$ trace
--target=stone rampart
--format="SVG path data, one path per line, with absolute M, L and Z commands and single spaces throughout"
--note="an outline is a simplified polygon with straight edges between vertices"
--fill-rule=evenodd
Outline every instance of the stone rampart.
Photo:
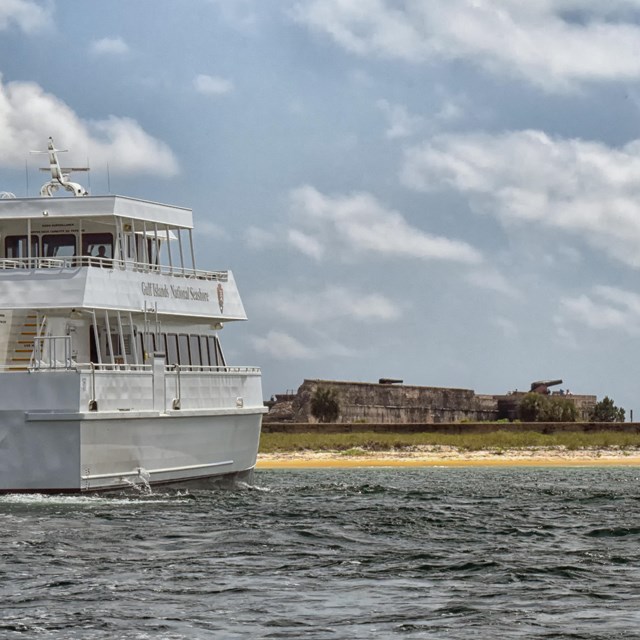
M 263 422 L 317 423 L 318 419 L 312 414 L 311 405 L 314 395 L 318 389 L 330 389 L 339 405 L 338 423 L 392 424 L 449 424 L 459 422 L 472 422 L 493 421 L 505 418 L 512 420 L 518 418 L 518 405 L 524 393 L 516 392 L 506 395 L 490 395 L 476 394 L 473 390 L 394 384 L 323 380 L 305 380 L 295 394 L 278 395 L 269 403 L 270 409 Z M 578 409 L 578 420 L 587 421 L 596 402 L 596 396 L 567 395 Z
M 297 422 L 317 422 L 311 411 L 311 399 L 318 388 L 331 389 L 334 393 L 340 408 L 339 422 L 347 423 L 360 422 L 379 423 L 448 423 L 464 420 L 480 421 L 497 419 L 497 401 L 490 396 L 476 395 L 473 390 L 386 384 L 316 380 L 305 380 L 299 389 L 292 403 L 292 421 Z

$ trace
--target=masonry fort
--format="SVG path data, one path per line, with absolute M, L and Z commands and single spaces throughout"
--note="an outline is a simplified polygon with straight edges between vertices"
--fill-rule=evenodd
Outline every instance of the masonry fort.
M 203 301 L 209 302 L 209 293 L 198 288 L 162 285 L 149 282 L 145 282 L 141 283 L 142 295 L 163 298 L 168 298 Z

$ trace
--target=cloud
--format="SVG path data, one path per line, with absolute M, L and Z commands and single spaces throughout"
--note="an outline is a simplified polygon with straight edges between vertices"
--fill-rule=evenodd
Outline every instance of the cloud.
M 504 275 L 495 269 L 488 267 L 480 267 L 469 272 L 466 277 L 467 281 L 474 286 L 506 295 L 513 298 L 520 298 L 522 295 L 520 291 L 510 283 Z
M 636 22 L 639 4 L 634 0 L 609 0 L 605 3 L 592 0 L 538 0 L 534 2 L 477 0 L 362 0 L 355 2 L 340 0 L 304 0 L 296 3 L 291 12 L 293 19 L 313 30 L 330 37 L 345 50 L 360 56 L 376 56 L 416 63 L 444 60 L 467 60 L 491 72 L 519 77 L 550 90 L 564 90 L 585 81 L 616 80 L 632 80 L 640 77 L 640 28 Z
M 290 208 L 292 224 L 305 226 L 308 238 L 314 236 L 318 246 L 331 247 L 332 255 L 340 252 L 345 259 L 353 259 L 354 254 L 412 258 L 426 260 L 443 260 L 468 264 L 476 264 L 482 261 L 481 253 L 465 242 L 429 234 L 410 225 L 399 212 L 385 208 L 372 194 L 360 193 L 333 197 L 324 195 L 312 186 L 303 186 L 290 192 Z
M 314 340 L 317 344 L 313 346 L 304 343 L 285 332 L 272 330 L 265 337 L 257 336 L 249 337 L 254 349 L 277 360 L 321 360 L 329 357 L 338 358 L 350 358 L 359 356 L 359 352 L 334 341 L 329 337 L 321 333 L 316 335 Z
M 576 297 L 568 297 L 561 300 L 559 313 L 555 319 L 556 323 L 562 330 L 566 331 L 566 324 L 580 324 L 594 330 L 618 330 L 631 335 L 637 335 L 640 331 L 640 294 L 613 287 L 605 286 L 596 286 L 589 295 L 583 294 Z
M 278 239 L 275 234 L 254 226 L 249 226 L 245 233 L 245 237 L 248 247 L 255 249 L 263 249 L 267 247 L 272 246 L 277 243 Z
M 297 359 L 311 359 L 317 356 L 315 351 L 288 334 L 280 331 L 270 331 L 266 337 L 262 337 L 254 336 L 250 338 L 255 349 L 260 352 L 280 360 Z
M 411 115 L 403 105 L 391 104 L 386 100 L 381 99 L 377 103 L 378 108 L 387 116 L 389 122 L 389 126 L 385 134 L 387 138 L 391 139 L 408 137 L 413 135 L 419 131 L 424 124 L 424 119 L 419 116 Z
M 234 87 L 232 82 L 223 78 L 200 74 L 195 77 L 194 82 L 194 86 L 197 92 L 206 95 L 224 95 L 233 91 Z
M 170 176 L 178 172 L 177 161 L 168 146 L 145 132 L 135 120 L 124 117 L 110 116 L 102 120 L 82 120 L 65 102 L 46 92 L 35 82 L 14 82 L 3 84 L 0 75 L 0 147 L 3 151 L 0 163 L 4 166 L 14 167 L 23 165 L 25 156 L 29 150 L 46 148 L 47 137 L 52 136 L 58 147 L 70 149 L 70 153 L 64 155 L 64 163 L 85 163 L 88 157 L 94 166 L 109 163 L 111 173 L 143 173 Z
M 352 322 L 356 320 L 367 323 L 378 322 L 389 322 L 400 318 L 400 308 L 386 297 L 376 293 L 363 294 L 340 286 L 328 286 L 324 290 L 311 293 L 297 292 L 281 289 L 258 296 L 257 306 L 264 308 L 289 321 L 315 326 L 321 323 L 345 318 Z
M 425 191 L 446 188 L 466 194 L 473 207 L 496 216 L 508 227 L 515 224 L 531 228 L 544 227 L 577 235 L 593 247 L 630 266 L 640 267 L 640 140 L 635 140 L 619 148 L 613 148 L 601 143 L 572 139 L 554 138 L 540 131 L 518 131 L 495 135 L 484 133 L 436 136 L 430 142 L 407 150 L 401 176 L 406 186 Z
M 460 98 L 455 98 L 447 97 L 443 101 L 439 110 L 436 114 L 435 119 L 439 121 L 449 123 L 462 118 L 465 114 L 465 106 L 463 103 L 467 101 Z
M 234 0 L 230 3 L 229 0 L 208 0 L 208 2 L 217 8 L 219 17 L 226 23 L 226 25 L 245 34 L 256 34 L 260 25 L 260 17 L 258 11 L 263 3 L 256 3 L 255 0 Z
M 91 43 L 90 48 L 91 52 L 100 55 L 124 55 L 129 52 L 129 48 L 122 38 L 118 37 L 112 38 L 107 37 L 97 40 L 95 40 Z
M 39 3 L 29 0 L 3 0 L 0 3 L 0 31 L 9 29 L 12 24 L 17 25 L 24 33 L 32 33 L 41 30 L 51 23 L 52 19 L 52 7 L 49 2 Z
M 198 237 L 205 237 L 211 239 L 229 239 L 229 235 L 223 227 L 207 220 L 199 220 L 197 224 L 198 232 Z
M 288 242 L 302 253 L 319 261 L 324 255 L 324 249 L 320 242 L 311 236 L 297 230 L 288 230 Z

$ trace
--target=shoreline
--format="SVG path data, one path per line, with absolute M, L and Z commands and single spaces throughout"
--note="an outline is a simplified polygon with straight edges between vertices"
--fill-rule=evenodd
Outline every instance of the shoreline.
M 429 447 L 428 450 L 364 452 L 360 454 L 352 455 L 337 451 L 314 451 L 266 453 L 258 454 L 256 470 L 279 469 L 379 467 L 447 467 L 552 466 L 590 467 L 597 466 L 640 466 L 640 453 L 636 449 L 631 452 L 621 449 L 592 449 L 568 450 L 562 447 L 554 448 L 534 448 L 497 451 L 493 450 L 461 451 L 451 447 Z

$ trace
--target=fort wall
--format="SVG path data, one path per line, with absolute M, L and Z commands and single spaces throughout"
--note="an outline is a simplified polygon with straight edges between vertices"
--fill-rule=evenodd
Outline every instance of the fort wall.
M 521 393 L 498 395 L 477 394 L 472 390 L 466 389 L 327 380 L 305 380 L 295 394 L 285 394 L 276 396 L 263 422 L 315 423 L 319 421 L 312 414 L 311 407 L 312 399 L 318 389 L 330 389 L 338 402 L 340 409 L 338 423 L 397 424 L 449 424 L 463 422 L 494 421 L 503 418 L 514 419 Z M 587 420 L 590 412 L 596 402 L 596 396 L 571 395 L 571 399 L 578 408 L 578 420 Z

